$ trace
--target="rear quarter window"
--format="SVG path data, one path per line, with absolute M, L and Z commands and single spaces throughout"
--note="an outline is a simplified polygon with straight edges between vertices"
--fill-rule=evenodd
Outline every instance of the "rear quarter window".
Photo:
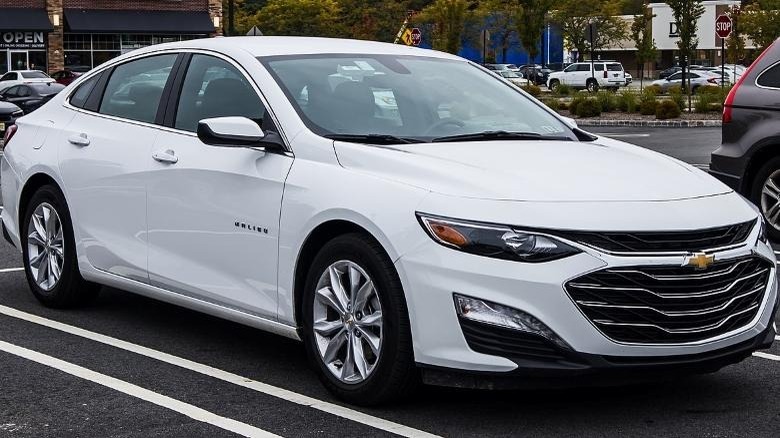
M 775 64 L 764 71 L 758 76 L 757 80 L 757 84 L 760 86 L 774 88 L 780 88 L 780 64 Z
M 607 67 L 608 71 L 623 71 L 623 68 L 621 64 L 607 64 Z

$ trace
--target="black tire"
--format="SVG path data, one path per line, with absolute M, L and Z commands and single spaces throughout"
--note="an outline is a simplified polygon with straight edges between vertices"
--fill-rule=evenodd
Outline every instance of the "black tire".
M 586 81 L 586 87 L 587 91 L 591 93 L 595 93 L 598 92 L 599 88 L 599 84 L 596 80 L 591 78 Z
M 766 215 L 765 209 L 762 205 L 762 191 L 769 177 L 774 173 L 780 170 L 780 157 L 775 157 L 771 159 L 763 166 L 759 170 L 756 174 L 751 184 L 750 196 L 750 200 L 761 209 L 767 221 L 767 235 L 774 241 L 780 241 L 780 228 L 776 225 L 772 223 Z
M 419 374 L 414 361 L 410 325 L 406 303 L 399 277 L 391 261 L 378 242 L 366 235 L 354 233 L 340 236 L 325 244 L 315 258 L 307 275 L 303 297 L 303 338 L 310 363 L 327 389 L 339 398 L 352 404 L 370 406 L 394 401 L 410 394 L 419 383 Z M 319 279 L 329 266 L 339 261 L 348 261 L 359 265 L 371 278 L 376 288 L 382 311 L 382 334 L 381 349 L 372 373 L 359 383 L 345 383 L 335 376 L 327 367 L 320 353 L 313 327 L 315 294 Z
M 552 79 L 549 83 L 549 87 L 548 87 L 550 91 L 555 92 L 558 88 L 560 84 L 560 81 L 556 79 Z
M 30 288 L 35 297 L 45 306 L 55 308 L 66 308 L 85 304 L 95 299 L 99 291 L 100 286 L 84 280 L 79 271 L 75 246 L 75 241 L 69 211 L 63 195 L 56 186 L 47 185 L 38 189 L 32 197 L 25 210 L 20 231 L 23 259 L 27 280 Z M 29 256 L 30 249 L 28 243 L 28 230 L 34 211 L 43 204 L 47 204 L 55 210 L 60 219 L 62 233 L 64 241 L 64 250 L 62 260 L 62 269 L 59 279 L 51 289 L 47 290 L 39 286 L 33 274 Z

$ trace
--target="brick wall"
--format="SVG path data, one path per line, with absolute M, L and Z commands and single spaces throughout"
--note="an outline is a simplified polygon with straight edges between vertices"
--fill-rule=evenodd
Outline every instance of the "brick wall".
M 46 4 L 46 0 L 0 0 L 0 8 L 13 8 L 17 7 L 24 8 L 44 8 Z
M 209 0 L 63 0 L 64 8 L 102 9 L 163 10 L 194 11 L 207 11 L 209 8 Z
M 212 17 L 212 22 L 215 17 L 219 19 L 219 26 L 216 27 L 215 35 L 218 36 L 224 35 L 224 27 L 222 5 L 222 0 L 208 0 L 208 5 L 210 17 Z
M 50 22 L 54 24 L 53 15 L 55 14 L 59 15 L 59 26 L 53 26 L 53 31 L 48 34 L 48 71 L 53 72 L 64 68 L 64 57 L 63 34 L 64 19 L 62 11 L 63 0 L 45 0 Z

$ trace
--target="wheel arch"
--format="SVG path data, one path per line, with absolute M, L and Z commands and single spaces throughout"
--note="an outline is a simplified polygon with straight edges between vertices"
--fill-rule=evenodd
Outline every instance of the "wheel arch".
M 30 176 L 26 181 L 21 191 L 18 203 L 18 218 L 22 218 L 30 200 L 37 190 L 46 185 L 51 185 L 57 188 L 64 195 L 62 188 L 55 178 L 44 172 L 37 172 Z
M 372 233 L 365 227 L 353 221 L 344 219 L 330 219 L 315 226 L 304 240 L 295 263 L 293 282 L 293 306 L 295 323 L 299 326 L 302 319 L 302 309 L 304 289 L 309 267 L 319 251 L 327 242 L 341 235 L 356 233 L 361 234 L 377 242 L 388 257 L 392 259 L 388 250 L 381 240 Z
M 780 156 L 780 137 L 771 137 L 762 140 L 760 143 L 754 146 L 747 163 L 740 187 L 740 193 L 749 197 L 752 195 L 752 189 L 755 183 L 755 179 L 760 169 L 770 160 L 776 157 Z

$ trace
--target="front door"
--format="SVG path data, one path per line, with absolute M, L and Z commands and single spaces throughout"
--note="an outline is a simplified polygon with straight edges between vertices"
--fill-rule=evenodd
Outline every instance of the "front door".
M 25 70 L 29 69 L 28 51 L 10 51 L 10 70 Z
M 175 106 L 178 110 L 171 124 L 180 132 L 162 132 L 155 143 L 148 186 L 149 274 L 152 285 L 200 300 L 272 319 L 277 316 L 277 268 L 280 209 L 285 180 L 293 161 L 291 156 L 244 148 L 217 147 L 205 145 L 194 135 L 199 121 L 206 118 L 229 116 L 242 116 L 255 120 L 267 131 L 275 128 L 250 80 L 231 63 L 215 56 L 194 54 L 190 63 Z

